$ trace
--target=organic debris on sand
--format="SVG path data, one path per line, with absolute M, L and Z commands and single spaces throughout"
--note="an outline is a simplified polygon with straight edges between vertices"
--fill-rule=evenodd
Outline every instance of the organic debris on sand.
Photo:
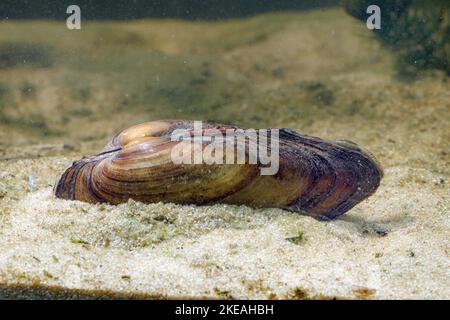
M 449 256 L 449 197 L 450 85 L 445 75 L 433 71 L 412 82 L 395 79 L 391 55 L 365 27 L 338 9 L 288 14 L 269 14 L 246 19 L 220 22 L 186 22 L 171 20 L 87 23 L 81 32 L 70 33 L 55 22 L 8 21 L 0 26 L 0 43 L 41 41 L 52 53 L 52 63 L 44 66 L 18 64 L 0 71 L 0 297 L 140 297 L 300 298 L 450 298 Z M 204 206 L 130 202 L 116 206 L 67 201 L 55 198 L 51 191 L 59 175 L 71 161 L 98 151 L 114 133 L 133 124 L 165 117 L 221 121 L 256 127 L 291 127 L 303 133 L 330 139 L 343 138 L 354 141 L 371 151 L 384 166 L 385 176 L 378 191 L 339 219 L 325 222 L 278 209 L 254 209 L 243 206 L 220 205 Z

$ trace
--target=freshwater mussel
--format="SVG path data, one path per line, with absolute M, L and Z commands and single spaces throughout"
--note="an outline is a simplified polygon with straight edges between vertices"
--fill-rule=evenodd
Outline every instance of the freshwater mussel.
M 376 191 L 383 174 L 381 167 L 371 154 L 349 141 L 330 141 L 300 134 L 290 129 L 277 129 L 264 131 L 265 139 L 259 130 L 242 130 L 234 126 L 208 122 L 200 125 L 193 121 L 181 120 L 161 120 L 143 123 L 124 130 L 115 136 L 100 153 L 74 162 L 64 172 L 57 183 L 54 190 L 56 196 L 63 199 L 78 200 L 92 203 L 103 202 L 114 204 L 122 203 L 132 199 L 146 203 L 163 202 L 203 205 L 217 203 L 245 205 L 253 207 L 268 207 L 281 208 L 313 216 L 319 219 L 332 219 L 344 213 Z M 260 157 L 262 148 L 266 151 L 265 157 Z M 227 145 L 231 138 L 234 144 Z

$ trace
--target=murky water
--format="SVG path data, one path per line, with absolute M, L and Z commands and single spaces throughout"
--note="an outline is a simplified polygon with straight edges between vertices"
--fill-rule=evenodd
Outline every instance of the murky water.
M 370 298 L 449 298 L 449 280 L 443 266 L 448 262 L 448 249 L 450 105 L 448 7 L 438 0 L 432 7 L 419 1 L 397 1 L 397 8 L 384 2 L 368 14 L 366 1 L 345 1 L 342 7 L 333 1 L 307 2 L 287 1 L 235 2 L 235 7 L 218 0 L 206 9 L 199 1 L 171 2 L 164 7 L 151 7 L 135 0 L 136 6 L 90 7 L 88 1 L 78 1 L 82 20 L 77 20 L 75 8 L 66 14 L 66 8 L 49 0 L 49 5 L 23 8 L 8 5 L 0 24 L 0 279 L 5 285 L 22 284 L 89 290 L 93 288 L 159 296 L 229 297 L 246 298 L 294 298 L 297 291 L 312 297 L 361 297 L 360 292 L 370 292 Z M 323 223 L 279 209 L 253 209 L 243 206 L 186 206 L 162 203 L 146 205 L 132 201 L 118 206 L 91 204 L 55 199 L 51 190 L 62 171 L 73 160 L 99 152 L 114 134 L 136 123 L 164 118 L 208 120 L 256 128 L 291 128 L 308 135 L 354 141 L 374 154 L 386 171 L 380 190 L 340 219 Z

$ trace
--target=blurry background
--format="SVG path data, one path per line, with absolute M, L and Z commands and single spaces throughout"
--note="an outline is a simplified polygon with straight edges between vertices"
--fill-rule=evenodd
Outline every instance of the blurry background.
M 11 0 L 5 0 L 0 3 L 0 11 L 3 18 L 8 17 L 14 19 L 41 18 L 50 19 L 64 19 L 66 8 L 73 3 L 85 10 L 83 17 L 87 19 L 127 19 L 160 18 L 207 19 L 218 19 L 247 16 L 270 11 L 300 10 L 324 7 L 338 4 L 339 0 L 248 0 L 244 1 L 240 0 L 151 0 L 131 0 L 127 1 L 121 0 L 81 0 L 77 1 L 57 0 L 40 1 L 22 0 L 17 1 Z
M 199 0 L 171 1 L 75 1 L 81 8 L 81 30 L 68 30 L 66 26 L 66 8 L 73 1 L 17 1 L 7 0 L 0 3 L 0 154 L 3 159 L 50 154 L 92 153 L 96 151 L 117 131 L 139 122 L 162 118 L 178 118 L 211 120 L 253 127 L 293 127 L 305 133 L 331 138 L 344 137 L 367 145 L 380 154 L 393 152 L 386 145 L 386 141 L 407 141 L 412 129 L 416 132 L 417 149 L 404 145 L 404 152 L 428 162 L 425 149 L 433 149 L 441 135 L 429 131 L 435 126 L 446 128 L 447 105 L 441 101 L 448 101 L 449 13 L 447 1 L 417 1 L 406 0 L 384 1 L 349 0 L 341 1 L 321 0 L 275 1 Z M 368 4 L 378 4 L 381 8 L 382 29 L 374 32 L 366 27 Z

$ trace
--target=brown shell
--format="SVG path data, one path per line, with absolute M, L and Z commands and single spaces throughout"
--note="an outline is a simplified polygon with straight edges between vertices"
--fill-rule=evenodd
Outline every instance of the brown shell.
M 346 141 L 328 141 L 300 134 L 288 129 L 279 129 L 279 171 L 274 175 L 260 175 L 261 164 L 246 163 L 233 165 L 225 164 L 174 164 L 171 158 L 171 151 L 174 146 L 187 141 L 171 141 L 171 134 L 176 129 L 186 129 L 193 132 L 193 121 L 173 120 L 162 120 L 139 124 L 123 131 L 114 137 L 103 151 L 94 156 L 75 161 L 61 176 L 55 188 L 55 195 L 60 198 L 90 202 L 105 202 L 116 204 L 132 199 L 146 203 L 159 202 L 171 202 L 185 204 L 210 204 L 214 203 L 243 204 L 254 207 L 272 207 L 281 208 L 314 216 L 323 219 L 332 219 L 344 213 L 377 190 L 383 174 L 381 167 L 371 155 L 354 144 Z M 222 131 L 236 127 L 213 123 L 203 124 L 203 135 L 208 135 L 212 128 Z

